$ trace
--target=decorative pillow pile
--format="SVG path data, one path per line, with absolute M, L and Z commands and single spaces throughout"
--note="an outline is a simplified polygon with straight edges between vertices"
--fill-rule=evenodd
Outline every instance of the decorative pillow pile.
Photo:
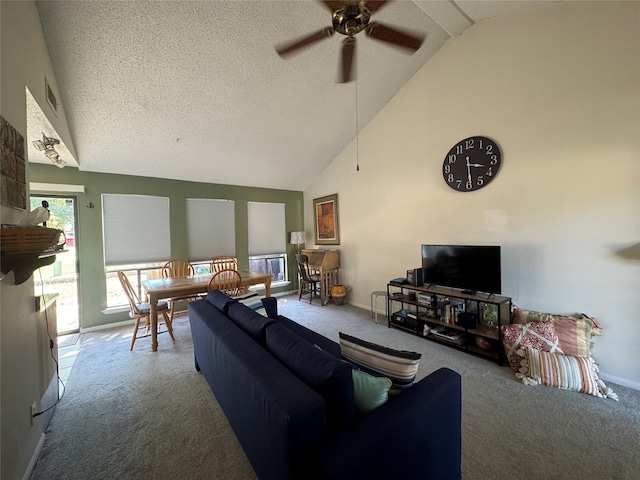
M 339 332 L 341 352 L 344 358 L 358 366 L 365 371 L 376 376 L 383 376 L 389 378 L 392 383 L 392 390 L 399 391 L 411 387 L 417 373 L 421 353 L 396 350 L 365 341 L 349 335 Z
M 555 330 L 559 340 L 559 344 L 565 355 L 578 356 L 590 356 L 592 344 L 592 335 L 602 335 L 602 329 L 596 319 L 583 314 L 564 315 L 543 313 L 534 311 L 523 310 L 516 306 L 513 307 L 513 324 L 527 324 L 533 322 L 553 322 Z
M 535 385 L 541 384 L 579 392 L 603 398 L 618 400 L 618 396 L 599 379 L 597 366 L 592 357 L 560 355 L 543 351 L 526 346 L 524 347 L 525 357 L 522 363 L 522 367 L 516 375 L 524 384 Z
M 502 341 L 509 364 L 514 371 L 518 372 L 521 367 L 521 362 L 524 358 L 524 348 L 529 347 L 546 352 L 558 353 L 562 354 L 563 352 L 559 345 L 559 340 L 552 321 L 545 322 L 534 322 L 523 325 L 518 324 L 502 325 Z

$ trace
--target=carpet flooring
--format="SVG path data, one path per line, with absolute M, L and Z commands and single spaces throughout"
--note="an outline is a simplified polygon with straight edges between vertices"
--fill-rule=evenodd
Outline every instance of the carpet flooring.
M 203 377 L 194 370 L 188 317 L 180 315 L 174 322 L 176 343 L 166 335 L 159 335 L 159 352 L 151 352 L 149 339 L 138 340 L 133 351 L 129 351 L 131 328 L 117 328 L 83 335 L 81 348 L 68 381 L 65 396 L 58 406 L 47 431 L 43 450 L 31 476 L 32 480 L 74 479 L 252 479 L 256 477 L 234 434 Z M 463 479 L 471 480 L 526 478 L 531 479 L 636 479 L 640 470 L 640 391 L 608 384 L 620 398 L 619 402 L 543 386 L 527 386 L 520 383 L 508 367 L 387 327 L 382 314 L 377 325 L 367 311 L 348 305 L 310 305 L 294 296 L 278 298 L 279 312 L 336 341 L 340 331 L 394 348 L 418 351 L 423 354 L 418 375 L 419 379 L 444 366 L 459 372 L 463 380 Z M 430 428 L 427 423 L 414 428 Z

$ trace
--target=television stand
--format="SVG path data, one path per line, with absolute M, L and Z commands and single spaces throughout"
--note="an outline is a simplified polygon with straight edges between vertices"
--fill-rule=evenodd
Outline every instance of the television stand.
M 393 283 L 387 283 L 387 309 L 389 313 L 388 326 L 400 329 L 421 337 L 447 345 L 454 348 L 500 362 L 505 358 L 501 340 L 501 326 L 510 323 L 512 302 L 510 297 L 482 294 L 467 290 L 461 290 L 431 284 L 427 286 L 400 285 Z

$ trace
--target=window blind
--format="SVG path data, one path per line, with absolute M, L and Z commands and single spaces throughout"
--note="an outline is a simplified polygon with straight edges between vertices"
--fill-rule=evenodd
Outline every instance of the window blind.
M 140 264 L 166 261 L 170 259 L 171 251 L 169 208 L 169 198 L 143 195 L 102 194 L 102 207 L 104 258 L 106 266 Z
M 188 256 L 192 262 L 211 260 L 216 256 L 222 255 L 235 257 L 235 202 L 228 200 L 191 198 L 186 200 Z
M 248 202 L 248 226 L 249 248 L 249 255 L 261 255 L 277 253 L 284 253 L 286 250 L 286 236 L 285 205 L 280 203 L 252 202 Z

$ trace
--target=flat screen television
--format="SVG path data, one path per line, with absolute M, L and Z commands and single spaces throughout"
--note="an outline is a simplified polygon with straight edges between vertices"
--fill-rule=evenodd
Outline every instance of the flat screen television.
M 501 294 L 501 275 L 500 246 L 442 245 L 434 245 L 422 244 L 421 250 L 423 273 L 423 280 L 425 285 L 431 284 L 445 286 L 472 292 L 483 292 L 493 294 Z

